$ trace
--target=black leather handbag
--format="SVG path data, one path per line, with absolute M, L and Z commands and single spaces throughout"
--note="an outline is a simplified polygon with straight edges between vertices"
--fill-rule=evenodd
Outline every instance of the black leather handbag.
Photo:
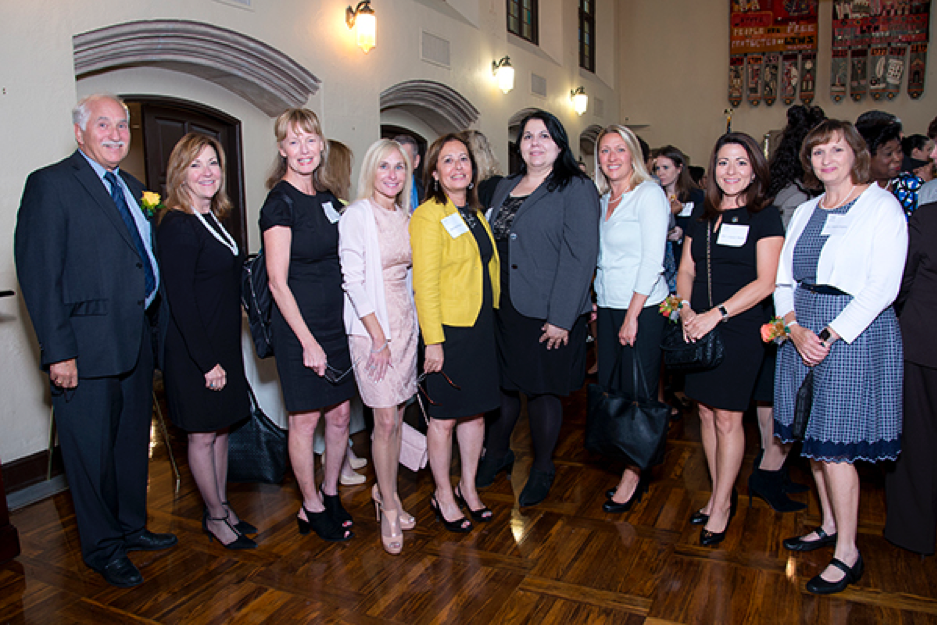
M 795 401 L 794 414 L 792 424 L 792 438 L 799 441 L 803 441 L 812 408 L 814 385 L 814 370 L 811 368 L 804 379 L 796 394 Z
M 633 366 L 634 394 L 591 383 L 588 388 L 587 418 L 585 438 L 585 448 L 590 452 L 621 460 L 645 470 L 659 463 L 662 458 L 670 420 L 670 407 L 650 396 L 636 352 Z M 621 364 L 620 352 L 610 378 L 615 381 Z M 639 376 L 641 383 L 640 388 L 638 382 Z
M 689 342 L 684 339 L 682 322 L 669 324 L 661 344 L 665 366 L 672 371 L 685 372 L 703 371 L 715 368 L 721 363 L 724 357 L 724 346 L 718 326 L 695 342 Z M 709 302 L 711 309 L 713 306 L 711 264 L 711 224 L 707 224 L 707 271 Z
M 280 484 L 285 477 L 288 461 L 287 430 L 282 429 L 267 416 L 260 407 L 252 390 L 248 384 L 251 406 L 251 416 L 239 424 L 231 428 L 228 439 L 228 480 L 232 482 Z

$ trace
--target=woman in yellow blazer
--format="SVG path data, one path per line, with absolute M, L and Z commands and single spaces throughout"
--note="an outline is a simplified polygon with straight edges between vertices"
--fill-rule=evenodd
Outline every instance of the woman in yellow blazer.
M 473 523 L 463 516 L 460 508 L 465 507 L 476 522 L 489 522 L 493 516 L 491 510 L 482 503 L 475 488 L 475 478 L 484 438 L 484 413 L 500 406 L 493 308 L 498 300 L 500 280 L 498 256 L 490 229 L 479 207 L 476 186 L 477 169 L 470 148 L 453 133 L 438 138 L 428 149 L 424 177 L 427 200 L 411 215 L 410 230 L 413 259 L 413 281 L 415 300 L 425 349 L 424 388 L 429 399 L 428 456 L 437 488 L 430 504 L 438 518 L 450 532 L 469 532 Z M 453 491 L 450 479 L 452 436 L 455 428 L 460 448 L 462 480 Z

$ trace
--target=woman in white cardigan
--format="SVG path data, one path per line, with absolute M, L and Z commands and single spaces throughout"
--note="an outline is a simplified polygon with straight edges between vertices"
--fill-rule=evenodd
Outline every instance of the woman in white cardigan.
M 656 397 L 661 365 L 660 345 L 665 320 L 657 309 L 668 293 L 663 267 L 670 209 L 667 199 L 659 184 L 653 181 L 645 168 L 638 140 L 630 129 L 612 124 L 598 135 L 596 158 L 596 180 L 601 196 L 602 216 L 598 265 L 594 285 L 597 297 L 598 349 L 598 380 L 602 386 L 638 393 L 643 389 L 633 389 L 633 367 L 640 366 L 648 393 Z M 608 513 L 624 513 L 640 500 L 648 485 L 638 467 L 627 465 L 617 487 L 608 491 L 603 508 Z
M 416 520 L 402 509 L 397 492 L 397 469 L 399 460 L 404 403 L 416 393 L 416 357 L 418 330 L 411 275 L 412 261 L 408 230 L 409 222 L 408 202 L 400 198 L 410 198 L 412 170 L 408 157 L 395 141 L 381 140 L 372 145 L 365 155 L 358 185 L 359 199 L 347 207 L 339 222 L 339 250 L 345 289 L 344 319 L 359 390 L 363 402 L 373 409 L 375 422 L 372 449 L 377 481 L 372 495 L 381 525 L 382 544 L 388 553 L 399 554 L 403 544 L 402 529 L 413 529 Z
M 814 373 L 813 401 L 801 454 L 810 458 L 822 510 L 822 525 L 804 535 L 784 540 L 786 549 L 808 551 L 835 544 L 834 557 L 826 568 L 807 583 L 807 590 L 821 595 L 839 592 L 860 578 L 865 567 L 857 546 L 859 484 L 854 462 L 860 459 L 871 462 L 895 459 L 900 451 L 901 415 L 902 351 L 900 334 L 892 303 L 898 293 L 907 250 L 906 220 L 896 198 L 876 185 L 869 185 L 869 154 L 861 137 L 850 123 L 827 119 L 806 137 L 801 154 L 807 183 L 821 182 L 826 193 L 801 205 L 792 217 L 780 260 L 775 297 L 776 312 L 790 329 L 790 338 L 779 350 L 775 391 L 775 436 L 790 443 L 796 393 L 810 368 Z

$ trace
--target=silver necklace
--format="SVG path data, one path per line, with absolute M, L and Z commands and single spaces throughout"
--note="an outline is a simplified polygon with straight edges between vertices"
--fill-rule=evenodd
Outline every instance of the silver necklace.
M 212 212 L 208 213 L 220 231 L 210 226 L 200 212 L 194 210 L 194 213 L 203 226 L 209 231 L 214 238 L 231 251 L 234 256 L 238 256 L 238 247 L 233 238 L 217 220 Z

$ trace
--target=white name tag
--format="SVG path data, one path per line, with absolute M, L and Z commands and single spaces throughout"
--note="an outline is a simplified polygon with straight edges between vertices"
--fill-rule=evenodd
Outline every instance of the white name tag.
M 740 247 L 745 244 L 749 230 L 749 225 L 729 224 L 723 223 L 719 230 L 719 235 L 716 244 L 733 247 Z
M 335 223 L 340 220 L 340 215 L 333 207 L 331 202 L 327 201 L 322 204 L 323 211 L 331 223 Z
M 690 217 L 695 207 L 695 203 L 691 201 L 686 203 L 683 203 L 683 207 L 681 211 L 678 215 L 680 217 Z
M 451 215 L 442 219 L 441 223 L 447 231 L 450 236 L 454 239 L 464 234 L 470 230 L 457 212 Z
M 843 234 L 848 227 L 849 223 L 847 215 L 830 214 L 828 215 L 820 236 L 831 236 Z

